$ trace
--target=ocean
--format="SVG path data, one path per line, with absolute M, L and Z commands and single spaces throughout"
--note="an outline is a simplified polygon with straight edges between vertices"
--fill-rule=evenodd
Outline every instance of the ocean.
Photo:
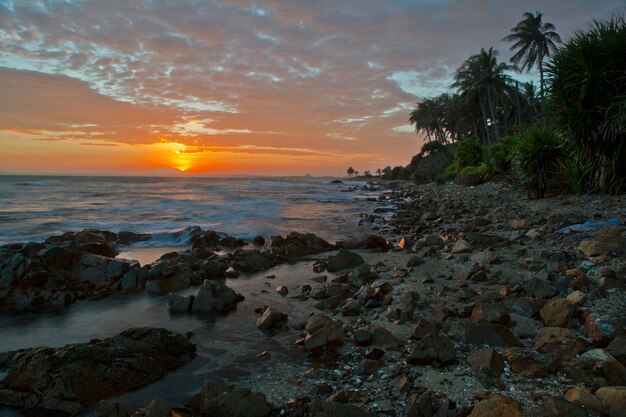
M 153 238 L 144 244 L 150 246 L 173 246 L 184 244 L 174 233 L 190 226 L 196 226 L 250 240 L 258 235 L 286 234 L 292 231 L 313 232 L 330 241 L 340 240 L 358 232 L 357 225 L 359 213 L 370 209 L 375 205 L 367 198 L 377 195 L 368 191 L 348 192 L 350 187 L 362 187 L 366 183 L 357 181 L 336 185 L 328 178 L 294 177 L 230 178 L 98 177 L 51 176 L 0 176 L 0 244 L 31 241 L 41 241 L 51 235 L 91 228 L 120 232 L 129 231 L 153 234 Z
M 369 226 L 359 227 L 360 213 L 371 212 L 381 204 L 375 201 L 381 190 L 364 189 L 365 182 L 331 183 L 331 178 L 165 178 L 22 176 L 0 176 L 0 244 L 43 240 L 49 236 L 87 228 L 152 233 L 152 239 L 140 243 L 143 247 L 126 248 L 120 256 L 151 262 L 167 251 L 185 249 L 185 234 L 175 233 L 190 226 L 198 226 L 242 238 L 279 234 L 284 235 L 291 231 L 312 232 L 332 242 L 370 231 Z M 57 346 L 113 336 L 128 328 L 145 326 L 162 327 L 183 333 L 193 331 L 198 355 L 193 361 L 160 381 L 118 398 L 121 402 L 140 403 L 159 397 L 173 405 L 182 406 L 202 385 L 203 380 L 219 378 L 246 385 L 266 379 L 266 373 L 275 366 L 301 367 L 301 374 L 308 372 L 309 365 L 296 356 L 288 355 L 289 334 L 269 338 L 255 327 L 259 305 L 270 305 L 288 313 L 292 322 L 304 321 L 313 310 L 316 299 L 302 301 L 293 297 L 282 297 L 265 288 L 284 285 L 296 294 L 301 285 L 310 284 L 313 276 L 313 261 L 281 264 L 269 270 L 225 280 L 225 284 L 246 296 L 230 314 L 173 314 L 166 308 L 164 297 L 146 293 L 120 294 L 100 300 L 84 300 L 59 309 L 25 309 L 0 313 L 0 352 L 30 347 Z M 248 361 L 240 358 L 256 357 L 260 351 L 272 351 L 276 358 L 252 372 L 230 372 Z M 19 410 L 0 406 L 0 416 L 20 416 Z M 179 291 L 180 296 L 195 294 L 197 287 Z M 84 415 L 97 415 L 96 406 Z M 0 381 L 7 374 L 0 371 Z M 328 273 L 330 280 L 337 274 Z

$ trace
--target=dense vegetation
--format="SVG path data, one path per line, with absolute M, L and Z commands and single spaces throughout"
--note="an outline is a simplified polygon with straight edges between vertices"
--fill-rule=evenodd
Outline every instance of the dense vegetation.
M 454 181 L 466 185 L 474 185 L 494 178 L 506 176 L 527 189 L 530 198 L 540 198 L 550 193 L 623 193 L 626 189 L 626 32 L 624 16 L 615 16 L 607 22 L 596 22 L 586 30 L 578 32 L 563 45 L 553 25 L 542 21 L 542 13 L 524 13 L 524 19 L 503 39 L 514 43 L 510 50 L 516 50 L 510 65 L 498 61 L 498 53 L 492 48 L 482 50 L 465 61 L 455 73 L 451 92 L 421 101 L 410 114 L 409 122 L 428 141 L 407 166 L 388 167 L 376 173 L 387 179 L 413 180 L 417 183 Z M 540 71 L 540 93 L 532 83 L 520 83 L 508 75 L 511 71 L 529 70 L 536 67 Z

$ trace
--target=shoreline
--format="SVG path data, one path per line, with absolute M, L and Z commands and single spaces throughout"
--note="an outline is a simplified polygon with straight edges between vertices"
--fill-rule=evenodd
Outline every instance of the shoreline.
M 547 410 L 578 410 L 582 400 L 572 401 L 574 386 L 585 385 L 588 390 L 576 395 L 599 400 L 593 394 L 604 386 L 626 386 L 626 354 L 623 349 L 626 308 L 626 239 L 623 226 L 562 235 L 554 231 L 589 220 L 626 219 L 626 196 L 557 197 L 531 202 L 502 184 L 492 183 L 470 188 L 431 185 L 415 187 L 406 183 L 381 192 L 378 201 L 393 204 L 388 224 L 381 224 L 375 235 L 336 245 L 303 234 L 244 246 L 236 239 L 201 231 L 189 250 L 162 260 L 161 270 L 167 264 L 183 282 L 171 282 L 154 272 L 145 282 L 162 280 L 157 286 L 165 310 L 165 296 L 171 291 L 189 297 L 205 279 L 224 281 L 246 297 L 242 305 L 223 317 L 214 317 L 216 323 L 242 317 L 233 340 L 245 341 L 250 347 L 232 355 L 232 364 L 243 362 L 247 365 L 205 373 L 265 394 L 275 407 L 273 413 L 297 416 L 303 412 L 345 403 L 382 416 L 407 415 L 425 405 L 446 415 L 468 415 L 479 401 L 497 401 L 528 416 L 548 417 Z M 287 310 L 288 322 L 271 326 L 271 331 L 256 330 L 253 321 L 266 306 Z M 191 338 L 201 351 L 215 352 L 210 329 Z M 171 374 L 142 392 L 157 392 L 185 375 Z M 308 314 L 323 315 L 320 335 L 310 329 Z M 75 241 L 72 245 L 92 245 L 91 250 L 105 250 L 110 241 Z M 254 346 L 257 341 L 276 346 L 266 353 Z M 201 276 L 189 264 L 204 262 Z M 123 276 L 114 276 L 120 282 L 128 272 L 142 270 L 129 265 Z M 374 212 L 361 218 L 366 224 L 380 214 Z M 329 272 L 333 262 L 343 262 L 337 272 Z M 282 285 L 289 291 L 284 297 L 274 291 Z M 114 416 L 92 408 L 89 415 Z M 219 255 L 213 255 L 217 246 L 228 248 Z M 124 396 L 126 404 L 136 398 L 132 393 Z M 186 298 L 190 310 L 195 304 L 194 298 Z M 320 345 L 311 346 L 311 339 L 321 339 Z M 308 399 L 287 402 L 306 394 Z M 266 274 L 280 270 L 273 279 Z M 256 304 L 259 314 L 250 311 Z
M 257 235 L 286 234 L 292 231 L 306 232 L 317 229 L 328 240 L 338 240 L 356 229 L 352 222 L 352 213 L 366 211 L 373 205 L 370 197 L 378 193 L 380 187 L 372 183 L 335 184 L 323 179 L 298 179 L 270 178 L 266 179 L 212 178 L 190 181 L 138 178 L 94 179 L 87 177 L 59 178 L 41 177 L 34 180 L 8 179 L 0 182 L 0 194 L 7 202 L 0 216 L 0 245 L 21 242 L 42 242 L 50 236 L 70 231 L 77 232 L 87 229 L 107 230 L 120 234 L 126 232 L 141 234 L 154 241 L 149 244 L 171 245 L 186 244 L 185 236 L 177 236 L 189 227 L 198 226 L 204 229 L 225 232 L 234 237 L 251 240 Z

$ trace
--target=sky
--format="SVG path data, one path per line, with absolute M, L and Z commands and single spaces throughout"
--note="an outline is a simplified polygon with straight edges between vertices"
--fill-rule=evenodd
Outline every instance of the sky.
M 471 55 L 493 45 L 507 61 L 512 54 L 503 39 L 527 11 L 543 11 L 545 21 L 553 23 L 564 40 L 596 19 L 602 20 L 625 10 L 623 0 L 410 0 L 398 1 L 365 0 L 255 1 L 223 0 L 156 0 L 58 1 L 0 0 L 0 173 L 151 175 L 344 175 L 348 165 L 362 171 L 407 164 L 423 143 L 407 122 L 409 113 L 421 99 L 443 93 L 451 83 L 451 74 Z M 536 78 L 536 73 L 514 75 L 524 81 Z

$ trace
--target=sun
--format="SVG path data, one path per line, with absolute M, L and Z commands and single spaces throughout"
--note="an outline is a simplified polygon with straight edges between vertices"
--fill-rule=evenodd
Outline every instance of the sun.
M 154 151 L 156 159 L 160 165 L 164 165 L 173 168 L 180 172 L 185 172 L 194 167 L 198 155 L 191 152 L 189 152 L 189 147 L 182 143 L 171 141 L 166 138 L 161 138 L 160 142 L 151 145 L 151 147 Z

